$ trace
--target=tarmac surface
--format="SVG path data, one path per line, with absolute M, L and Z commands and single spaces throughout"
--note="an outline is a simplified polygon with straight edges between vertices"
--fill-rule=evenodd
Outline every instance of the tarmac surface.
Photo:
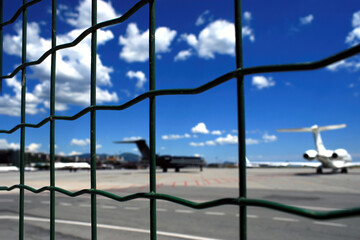
M 304 168 L 247 168 L 247 197 L 274 201 L 315 210 L 326 211 L 356 207 L 360 207 L 360 169 L 349 169 L 349 174 L 334 173 L 329 170 L 319 176 L 314 169 Z M 199 210 L 160 200 L 157 203 L 157 219 L 158 239 L 238 239 L 239 214 L 237 206 L 223 206 Z M 360 217 L 347 218 L 328 221 L 318 221 L 262 208 L 248 207 L 247 217 L 248 239 L 360 239 L 358 228 Z M 238 196 L 238 169 L 204 169 L 203 173 L 196 169 L 184 169 L 179 173 L 172 172 L 164 173 L 159 170 L 157 174 L 157 192 L 164 193 L 192 201 L 202 202 L 221 198 Z M 99 196 L 97 203 L 98 239 L 149 239 L 149 200 L 142 199 L 125 202 L 119 202 Z M 56 239 L 90 239 L 90 195 L 83 195 L 73 198 L 57 193 L 56 198 Z M 148 170 L 102 170 L 97 172 L 97 188 L 122 196 L 149 191 L 149 177 Z M 49 205 L 50 201 L 48 192 L 37 194 L 25 191 L 25 239 L 49 239 Z M 0 192 L 0 239 L 18 239 L 18 190 Z M 91 174 L 87 171 L 70 172 L 64 171 L 56 171 L 56 186 L 72 191 L 77 191 L 89 187 Z M 35 188 L 40 188 L 49 184 L 49 173 L 44 171 L 25 173 L 25 184 Z M 19 173 L 0 173 L 0 185 L 8 187 L 18 183 Z

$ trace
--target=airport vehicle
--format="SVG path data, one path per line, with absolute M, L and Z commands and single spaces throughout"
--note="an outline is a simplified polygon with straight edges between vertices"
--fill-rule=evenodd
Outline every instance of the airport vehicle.
M 205 166 L 205 162 L 204 158 L 200 157 L 190 156 L 181 156 L 161 155 L 156 155 L 156 165 L 162 168 L 164 173 L 165 172 L 170 168 L 174 168 L 175 172 L 179 172 L 181 168 L 192 167 L 199 167 L 201 172 L 203 169 L 204 164 Z M 146 165 L 148 165 L 150 161 L 150 150 L 144 139 L 138 139 L 140 140 L 128 141 L 114 141 L 114 143 L 135 143 L 137 146 L 142 156 L 141 160 L 141 164 Z
M 348 167 L 360 166 L 360 164 L 356 163 L 351 163 L 352 159 L 351 155 L 346 150 L 341 148 L 334 150 L 330 150 L 326 149 L 323 143 L 320 133 L 322 131 L 332 130 L 344 128 L 346 127 L 346 124 L 340 124 L 336 125 L 321 126 L 315 125 L 311 127 L 305 128 L 278 129 L 277 132 L 312 132 L 314 137 L 315 144 L 316 150 L 312 149 L 306 151 L 303 156 L 306 160 L 311 161 L 315 159 L 319 161 L 319 163 L 303 163 L 302 166 L 307 167 L 317 167 L 316 173 L 320 174 L 323 172 L 323 168 L 329 168 L 335 170 L 341 170 L 341 173 L 348 173 Z

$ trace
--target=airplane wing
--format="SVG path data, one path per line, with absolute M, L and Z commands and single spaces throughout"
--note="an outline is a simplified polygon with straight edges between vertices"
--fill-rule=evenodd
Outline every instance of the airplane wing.
M 349 163 L 345 163 L 345 167 L 360 167 L 360 162 L 347 162 Z
M 320 126 L 314 125 L 313 127 L 299 128 L 280 129 L 278 129 L 275 131 L 282 132 L 313 132 L 316 128 L 319 131 L 333 130 L 338 129 L 345 128 L 346 126 L 346 124 L 338 124 L 336 125 Z
M 289 162 L 289 165 L 287 166 L 292 167 L 307 167 L 316 168 L 322 165 L 321 164 L 320 162 Z
M 319 129 L 319 131 L 332 130 L 344 128 L 346 127 L 346 124 L 338 124 L 336 125 L 321 126 L 317 129 Z
M 313 129 L 308 127 L 309 128 L 294 128 L 282 129 L 278 129 L 275 131 L 282 132 L 312 132 Z

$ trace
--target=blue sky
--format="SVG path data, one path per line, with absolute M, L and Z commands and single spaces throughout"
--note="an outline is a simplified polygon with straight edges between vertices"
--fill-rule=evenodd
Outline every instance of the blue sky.
M 314 148 L 312 136 L 308 133 L 278 133 L 275 129 L 346 123 L 348 128 L 322 133 L 325 146 L 330 149 L 345 148 L 353 155 L 354 160 L 360 160 L 360 73 L 360 57 L 356 56 L 323 69 L 307 72 L 277 73 L 250 75 L 245 78 L 247 156 L 252 161 L 299 161 L 305 150 Z M 357 0 L 335 1 L 318 0 L 294 1 L 273 0 L 254 1 L 243 1 L 243 50 L 245 67 L 264 65 L 313 61 L 326 57 L 360 43 L 360 7 Z M 235 69 L 235 54 L 233 15 L 233 1 L 198 0 L 194 1 L 171 1 L 157 0 L 156 5 L 156 89 L 197 87 Z M 237 161 L 237 135 L 236 84 L 235 79 L 205 93 L 191 96 L 162 96 L 157 98 L 157 152 L 161 154 L 188 155 L 202 155 L 208 162 L 223 161 Z M 121 105 L 148 90 L 148 5 L 122 23 L 98 31 L 97 104 Z M 90 59 L 90 37 L 75 47 L 59 51 L 57 57 L 56 115 L 72 115 L 89 105 Z M 148 140 L 148 100 L 123 111 L 97 111 L 97 135 L 98 153 L 116 154 L 134 151 L 135 146 L 113 144 L 115 140 L 142 138 Z M 49 115 L 49 89 L 50 59 L 37 66 L 29 68 L 27 79 L 28 95 L 26 122 L 37 123 Z M 35 60 L 51 47 L 51 26 L 50 1 L 44 1 L 28 8 L 28 61 Z M 70 42 L 90 25 L 91 0 L 66 1 L 58 1 L 58 44 Z M 87 115 L 74 122 L 56 121 L 56 154 L 70 155 L 89 152 L 90 117 Z M 1 129 L 9 129 L 20 122 L 20 73 L 15 78 L 3 80 L 3 93 L 0 97 Z M 14 23 L 4 28 L 4 74 L 8 74 L 21 63 L 21 18 Z M 98 1 L 98 22 L 118 17 L 125 13 L 137 1 Z M 26 145 L 29 151 L 49 152 L 49 123 L 41 129 L 26 129 Z M 20 134 L 18 130 L 14 135 L 0 135 L 0 148 L 19 148 Z M 20 1 L 4 1 L 4 21 L 10 19 L 20 5 Z

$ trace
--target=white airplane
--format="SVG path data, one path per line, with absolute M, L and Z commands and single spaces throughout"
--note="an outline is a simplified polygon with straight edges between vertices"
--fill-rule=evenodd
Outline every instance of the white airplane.
M 360 166 L 360 163 L 351 163 L 352 159 L 351 155 L 344 149 L 340 148 L 335 150 L 330 150 L 326 149 L 323 143 L 320 133 L 322 131 L 332 130 L 344 128 L 346 127 L 346 124 L 340 124 L 336 125 L 320 126 L 315 125 L 311 127 L 307 128 L 278 129 L 277 131 L 282 132 L 311 132 L 313 133 L 316 149 L 317 150 L 311 149 L 306 151 L 303 156 L 306 160 L 311 161 L 315 159 L 319 161 L 318 163 L 303 163 L 302 166 L 307 167 L 316 167 L 317 169 L 316 173 L 320 174 L 323 172 L 323 168 L 330 168 L 334 170 L 341 170 L 341 173 L 346 173 L 348 172 L 347 168 L 349 167 Z
M 85 169 L 90 170 L 90 164 L 86 162 L 55 162 L 55 170 L 67 170 L 76 172 L 79 169 Z
M 0 166 L 0 172 L 10 172 L 19 171 L 19 168 L 15 166 Z

